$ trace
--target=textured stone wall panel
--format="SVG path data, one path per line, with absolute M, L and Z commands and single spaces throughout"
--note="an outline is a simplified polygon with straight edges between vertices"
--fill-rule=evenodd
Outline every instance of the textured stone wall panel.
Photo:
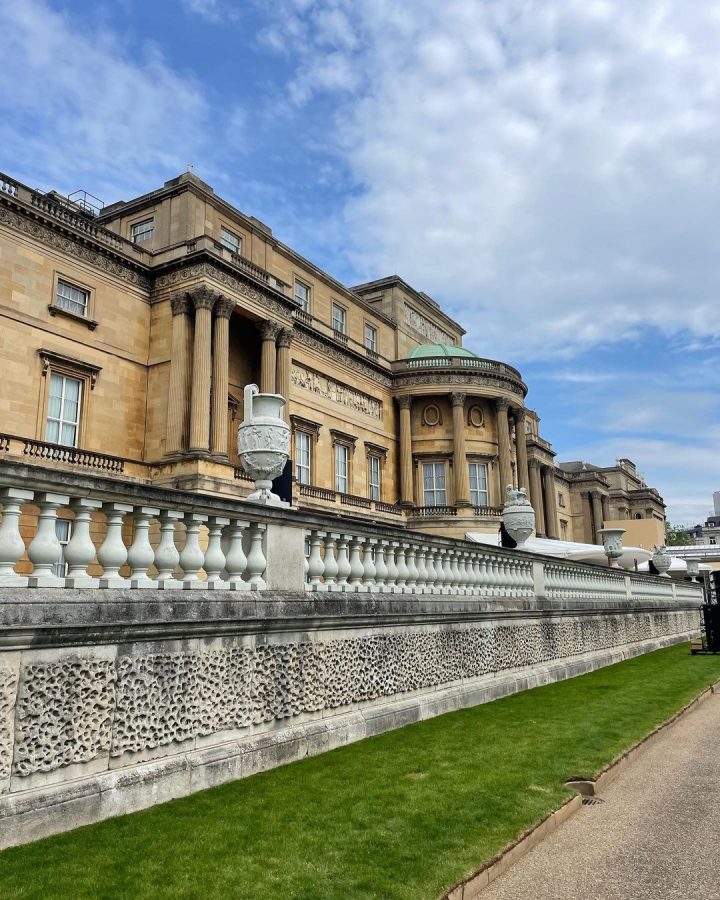
M 9 777 L 11 769 L 13 746 L 13 733 L 14 715 L 18 680 L 16 672 L 12 669 L 0 668 L 0 791 L 2 791 L 2 783 Z

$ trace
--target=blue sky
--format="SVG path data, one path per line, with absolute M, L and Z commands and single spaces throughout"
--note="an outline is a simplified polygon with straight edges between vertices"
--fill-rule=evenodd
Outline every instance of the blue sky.
M 445 0 L 292 0 L 229 2 L 221 0 L 94 0 L 0 0 L 4 77 L 0 86 L 0 169 L 33 186 L 67 192 L 83 187 L 109 202 L 150 191 L 191 164 L 223 197 L 267 222 L 281 239 L 348 284 L 396 272 L 440 301 L 468 330 L 466 346 L 519 367 L 531 388 L 527 403 L 537 409 L 560 460 L 582 458 L 605 465 L 627 455 L 665 496 L 673 522 L 698 522 L 710 511 L 712 490 L 720 489 L 720 399 L 716 388 L 720 357 L 719 278 L 720 140 L 719 0 Z

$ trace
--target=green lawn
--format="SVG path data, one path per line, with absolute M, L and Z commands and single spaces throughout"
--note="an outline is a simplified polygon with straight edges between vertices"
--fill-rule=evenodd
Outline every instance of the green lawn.
M 570 776 L 590 776 L 720 677 L 719 657 L 691 657 L 687 645 L 659 651 L 576 679 L 532 690 L 486 705 L 446 715 L 149 810 L 97 824 L 0 854 L 0 898 L 15 898 L 297 898 L 434 898 L 571 795 L 562 784 Z

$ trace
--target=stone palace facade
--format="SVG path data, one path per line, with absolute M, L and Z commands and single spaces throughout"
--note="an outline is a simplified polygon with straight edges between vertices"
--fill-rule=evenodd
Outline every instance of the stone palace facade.
M 243 416 L 242 386 L 251 382 L 287 398 L 286 412 L 293 431 L 294 504 L 308 509 L 361 512 L 370 519 L 457 538 L 469 530 L 497 531 L 505 484 L 528 487 L 540 536 L 594 542 L 604 521 L 647 519 L 664 523 L 663 498 L 643 482 L 628 459 L 609 469 L 581 463 L 557 464 L 552 446 L 540 436 L 538 415 L 524 406 L 527 388 L 519 371 L 505 362 L 481 358 L 462 346 L 464 331 L 434 300 L 395 275 L 347 288 L 279 241 L 265 224 L 235 209 L 190 171 L 133 200 L 94 208 L 85 193 L 73 198 L 39 192 L 0 174 L 0 329 L 4 377 L 0 386 L 0 457 L 213 495 L 246 497 L 252 487 L 239 467 L 234 437 Z

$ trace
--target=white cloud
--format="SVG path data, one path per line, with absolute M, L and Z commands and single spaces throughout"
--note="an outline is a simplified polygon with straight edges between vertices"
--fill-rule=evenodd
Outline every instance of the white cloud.
M 113 200 L 138 193 L 138 186 L 157 187 L 165 178 L 184 170 L 187 163 L 200 161 L 205 154 L 207 105 L 201 88 L 190 76 L 172 71 L 155 46 L 130 46 L 109 32 L 93 26 L 86 20 L 70 19 L 41 0 L 14 3 L 0 0 L 0 19 L 5 77 L 0 96 L 0 144 L 7 159 L 12 161 L 12 174 L 21 179 L 45 178 L 45 186 L 67 191 L 82 187 Z
M 289 90 L 296 104 L 332 92 L 337 108 L 336 128 L 329 138 L 350 165 L 358 186 L 345 208 L 346 241 L 359 278 L 397 272 L 438 298 L 469 328 L 468 342 L 481 352 L 488 347 L 512 360 L 572 355 L 601 342 L 640 338 L 649 327 L 668 335 L 686 330 L 694 337 L 720 337 L 717 211 L 720 201 L 720 69 L 716 64 L 720 33 L 720 1 L 690 4 L 682 0 L 447 0 L 398 4 L 389 0 L 289 0 L 277 9 L 270 44 L 281 45 L 286 35 L 297 65 Z

